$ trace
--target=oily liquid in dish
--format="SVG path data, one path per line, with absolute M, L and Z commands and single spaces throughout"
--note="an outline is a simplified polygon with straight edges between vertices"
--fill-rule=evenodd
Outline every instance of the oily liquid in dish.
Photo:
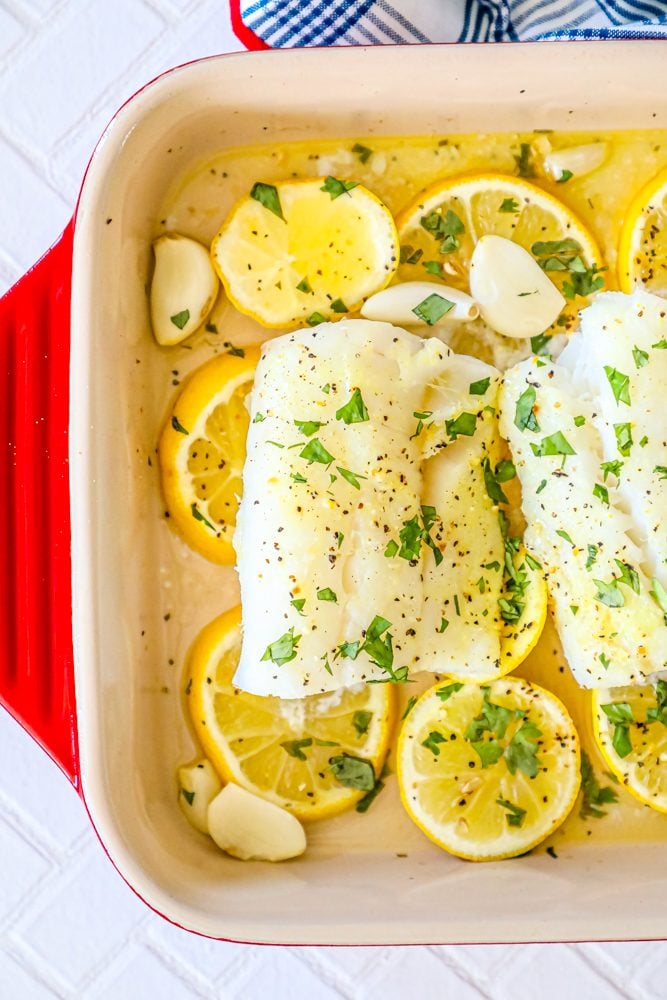
M 475 172 L 516 175 L 522 144 L 534 143 L 540 136 L 534 132 L 521 134 L 466 135 L 336 140 L 265 145 L 228 150 L 175 180 L 156 223 L 155 236 L 171 229 L 209 245 L 235 201 L 247 193 L 256 180 L 271 183 L 293 177 L 333 176 L 358 181 L 375 193 L 395 215 L 413 200 L 422 189 L 445 178 Z M 554 150 L 598 141 L 608 144 L 605 162 L 590 174 L 559 183 L 540 175 L 527 178 L 567 204 L 589 228 L 599 243 L 606 266 L 605 289 L 617 288 L 615 270 L 619 232 L 626 210 L 641 187 L 667 165 L 667 130 L 600 133 L 567 132 L 545 133 Z M 590 695 L 578 687 L 567 666 L 550 616 L 538 645 L 516 673 L 556 693 L 569 709 L 601 786 L 612 786 L 618 793 L 618 802 L 604 806 L 606 817 L 581 819 L 578 804 L 568 820 L 537 852 L 550 845 L 558 851 L 572 841 L 587 840 L 633 844 L 639 841 L 663 841 L 667 836 L 667 818 L 638 803 L 608 776 L 592 736 Z M 219 332 L 201 331 L 183 347 L 172 348 L 173 367 L 185 374 L 230 342 L 237 346 L 259 343 L 276 334 L 237 312 L 221 295 L 210 319 Z M 531 353 L 525 342 L 505 340 L 492 333 L 490 341 L 481 339 L 479 327 L 472 326 L 453 347 L 505 368 Z M 403 701 L 438 680 L 432 675 L 421 675 L 415 685 L 398 686 Z M 382 798 L 395 798 L 392 807 L 400 809 L 395 781 L 389 781 Z M 337 825 L 349 821 L 343 816 L 324 824 L 334 836 Z M 373 153 L 352 152 L 355 144 Z

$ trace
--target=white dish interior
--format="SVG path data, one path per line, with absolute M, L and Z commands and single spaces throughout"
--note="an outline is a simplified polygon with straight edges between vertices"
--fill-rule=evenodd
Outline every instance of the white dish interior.
M 667 63 L 659 42 L 615 43 L 309 50 L 216 57 L 175 70 L 140 92 L 111 123 L 89 167 L 78 212 L 75 241 L 72 327 L 70 459 L 71 463 L 75 663 L 83 792 L 94 824 L 119 871 L 150 905 L 183 926 L 212 936 L 259 942 L 349 944 L 654 938 L 667 936 L 662 843 L 624 845 L 599 841 L 567 846 L 557 861 L 542 853 L 510 862 L 474 866 L 450 857 L 429 843 L 400 809 L 394 780 L 366 816 L 348 815 L 310 827 L 308 853 L 296 862 L 277 865 L 234 862 L 186 824 L 176 804 L 175 767 L 195 754 L 180 698 L 183 659 L 199 628 L 239 599 L 234 571 L 214 567 L 174 538 L 162 518 L 154 450 L 174 366 L 170 351 L 157 348 L 150 333 L 146 293 L 156 213 L 173 178 L 224 147 L 279 140 L 359 136 L 550 129 L 609 129 L 667 127 Z M 204 349 L 177 366 L 180 378 L 208 356 Z

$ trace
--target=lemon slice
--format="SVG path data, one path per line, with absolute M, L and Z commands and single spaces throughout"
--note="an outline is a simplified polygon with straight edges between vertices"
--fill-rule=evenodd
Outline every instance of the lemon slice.
M 184 386 L 168 417 L 159 442 L 159 456 L 163 492 L 171 522 L 191 547 L 213 562 L 230 565 L 235 562 L 232 538 L 242 486 L 242 477 L 248 421 L 245 398 L 251 386 L 259 354 L 259 348 L 246 348 L 243 357 L 229 354 L 217 356 L 195 371 Z
M 582 278 L 579 263 L 572 263 L 577 257 L 587 269 L 600 266 L 602 258 L 593 236 L 578 217 L 563 203 L 537 186 L 517 177 L 483 173 L 450 178 L 431 186 L 399 214 L 396 221 L 401 245 L 401 264 L 398 275 L 400 281 L 444 279 L 448 283 L 467 292 L 469 285 L 469 267 L 473 249 L 481 236 L 491 234 L 512 240 L 531 252 L 536 243 L 575 241 L 560 252 L 537 254 L 539 260 L 549 266 L 544 270 L 569 301 L 553 330 L 575 326 L 578 310 L 587 296 L 580 295 L 578 290 L 587 290 L 592 284 L 602 287 L 602 275 L 588 271 L 588 278 Z
M 618 279 L 621 290 L 630 294 L 638 284 L 654 294 L 667 297 L 667 170 L 664 170 L 650 181 L 636 196 L 626 213 L 620 237 L 618 259 Z
M 409 714 L 400 733 L 397 758 L 399 787 L 404 806 L 413 821 L 435 844 L 462 858 L 475 861 L 498 860 L 522 854 L 541 842 L 561 824 L 574 804 L 580 787 L 579 742 L 575 727 L 562 703 L 547 691 L 518 678 L 503 678 L 483 686 L 446 682 L 427 690 Z
M 369 793 L 375 794 L 395 721 L 396 703 L 394 688 L 387 684 L 364 684 L 337 692 L 291 700 L 251 695 L 234 687 L 232 680 L 240 654 L 241 634 L 240 606 L 221 615 L 202 630 L 190 651 L 186 687 L 187 701 L 194 727 L 205 753 L 224 781 L 232 781 L 306 820 L 334 815 L 352 806 Z
M 641 802 L 660 812 L 667 813 L 667 683 L 659 680 L 655 686 L 614 688 L 605 690 L 595 690 L 592 695 L 593 725 L 595 740 L 610 769 L 630 793 Z
M 248 314 L 267 328 L 286 328 L 340 318 L 347 313 L 357 311 L 365 299 L 385 286 L 394 275 L 398 262 L 398 240 L 392 214 L 377 197 L 361 185 L 329 178 L 287 181 L 276 185 L 256 184 L 251 194 L 237 202 L 211 245 L 212 259 L 230 300 L 240 312 Z

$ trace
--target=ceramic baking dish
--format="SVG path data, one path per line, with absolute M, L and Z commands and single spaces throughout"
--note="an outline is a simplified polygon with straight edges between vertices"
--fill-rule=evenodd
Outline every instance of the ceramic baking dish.
M 500 864 L 470 865 L 438 851 L 409 823 L 389 788 L 364 818 L 354 814 L 310 828 L 308 853 L 297 862 L 278 865 L 234 862 L 189 828 L 177 808 L 173 769 L 195 751 L 180 703 L 182 657 L 201 625 L 238 599 L 233 571 L 209 566 L 174 539 L 162 515 L 155 471 L 148 463 L 167 404 L 170 358 L 150 337 L 145 288 L 150 266 L 150 242 L 158 207 L 173 179 L 226 146 L 292 139 L 513 130 L 667 127 L 667 59 L 661 42 L 301 50 L 216 57 L 173 70 L 146 87 L 121 109 L 104 134 L 87 172 L 75 218 L 57 244 L 0 302 L 0 413 L 2 417 L 0 504 L 0 689 L 3 703 L 43 745 L 80 791 L 102 842 L 118 870 L 148 905 L 185 928 L 216 937 L 257 942 L 361 944 L 656 938 L 667 937 L 665 844 L 574 843 L 555 861 L 543 853 Z

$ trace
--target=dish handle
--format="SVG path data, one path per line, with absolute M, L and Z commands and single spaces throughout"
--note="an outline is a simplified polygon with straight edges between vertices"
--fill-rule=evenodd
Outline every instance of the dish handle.
M 52 248 L 0 300 L 0 702 L 38 742 L 79 789 L 79 771 L 73 665 L 68 444 L 70 310 L 73 220 Z

